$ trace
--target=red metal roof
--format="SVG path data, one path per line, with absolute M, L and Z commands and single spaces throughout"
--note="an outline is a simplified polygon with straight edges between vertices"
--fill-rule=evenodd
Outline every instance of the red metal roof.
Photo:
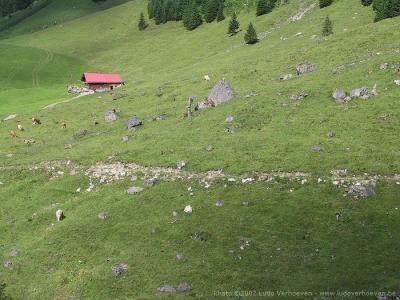
M 125 82 L 122 79 L 120 74 L 115 74 L 97 73 L 84 73 L 82 77 L 82 81 L 86 83 L 115 83 L 120 84 Z

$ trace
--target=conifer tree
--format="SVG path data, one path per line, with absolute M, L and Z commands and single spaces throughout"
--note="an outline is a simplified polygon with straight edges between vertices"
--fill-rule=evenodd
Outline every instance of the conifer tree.
M 223 1 L 220 1 L 220 2 L 217 14 L 217 22 L 220 22 L 224 20 L 225 19 L 224 10 L 224 5 Z
M 256 15 L 256 16 L 260 16 L 266 14 L 270 12 L 272 8 L 271 7 L 271 1 L 269 0 L 258 0 L 257 4 Z
M 246 44 L 254 44 L 258 42 L 259 41 L 257 35 L 257 34 L 252 23 L 250 23 L 245 34 L 244 39 Z
M 231 36 L 236 34 L 237 33 L 240 26 L 240 23 L 238 22 L 236 13 L 234 12 L 230 21 L 230 23 L 228 29 L 228 34 L 232 35 Z
M 322 8 L 330 6 L 333 2 L 333 0 L 319 0 L 319 7 Z
M 192 1 L 190 5 L 185 9 L 183 16 L 183 23 L 186 29 L 189 30 L 193 30 L 202 24 L 202 18 L 197 5 L 195 1 Z
M 333 25 L 329 17 L 327 16 L 324 22 L 322 31 L 322 35 L 324 36 L 328 36 L 332 34 L 333 32 Z
M 214 21 L 217 17 L 218 12 L 219 8 L 220 5 L 219 0 L 207 0 L 205 3 L 205 9 L 204 13 L 205 21 L 208 23 L 210 23 Z
M 142 30 L 146 29 L 147 25 L 145 21 L 144 15 L 143 12 L 140 15 L 140 16 L 138 24 L 138 28 L 140 31 L 144 31 Z

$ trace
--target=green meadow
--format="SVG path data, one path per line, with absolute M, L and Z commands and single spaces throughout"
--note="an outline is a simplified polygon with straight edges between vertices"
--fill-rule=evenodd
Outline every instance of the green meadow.
M 221 22 L 206 24 L 189 33 L 179 21 L 156 25 L 150 20 L 147 30 L 139 31 L 137 25 L 140 12 L 146 12 L 147 0 L 108 1 L 99 5 L 88 0 L 70 1 L 55 0 L 50 4 L 2 33 L 0 41 L 0 120 L 14 113 L 17 118 L 0 122 L 0 283 L 6 284 L 2 294 L 18 299 L 252 299 L 254 290 L 263 299 L 290 299 L 294 297 L 277 295 L 277 291 L 312 292 L 295 299 L 374 299 L 378 296 L 338 295 L 321 298 L 320 292 L 353 291 L 399 291 L 400 281 L 398 271 L 399 191 L 400 156 L 399 143 L 400 115 L 400 87 L 393 82 L 400 78 L 399 17 L 374 23 L 372 7 L 363 7 L 359 0 L 336 0 L 330 7 L 319 9 L 312 0 L 291 0 L 263 16 L 255 17 L 255 8 L 242 9 L 238 15 L 241 31 L 233 37 L 226 35 L 230 16 Z M 178 160 L 186 161 L 185 172 L 193 174 L 222 170 L 227 177 L 214 180 L 207 189 L 198 177 L 184 176 L 180 179 L 165 176 L 136 196 L 125 192 L 130 186 L 142 186 L 149 174 L 137 172 L 138 181 L 132 183 L 129 176 L 108 184 L 96 182 L 93 190 L 86 192 L 90 182 L 85 170 L 98 163 L 133 163 L 150 168 L 175 168 Z M 114 101 L 111 93 L 98 93 L 78 98 L 66 92 L 68 84 L 78 84 L 84 71 L 120 73 L 127 84 L 114 92 L 122 97 Z M 182 117 L 190 96 L 201 102 L 222 77 L 230 82 L 235 92 L 234 98 L 223 105 L 195 112 L 189 120 Z M 376 178 L 375 196 L 366 198 L 343 197 L 344 188 L 332 185 L 332 170 L 345 170 L 349 185 L 361 177 Z M 336 104 L 331 95 L 336 88 L 351 90 L 365 86 L 371 89 L 376 83 L 378 95 L 367 100 L 355 99 L 345 104 Z M 226 180 L 229 176 L 244 178 L 260 173 L 280 173 L 307 173 L 307 183 L 292 177 L 248 184 Z M 156 289 L 165 284 L 177 285 L 186 281 L 192 285 L 192 291 L 168 295 Z M 244 45 L 243 38 L 248 22 L 253 23 L 261 41 L 254 45 Z M 80 171 L 71 175 L 71 167 L 42 168 L 50 161 L 69 161 L 79 164 Z M 334 35 L 321 39 L 322 24 L 328 14 L 333 23 Z M 296 75 L 295 65 L 306 62 L 316 64 L 315 72 Z M 104 121 L 104 114 L 114 107 L 120 110 L 119 119 L 111 124 Z M 134 131 L 127 131 L 126 122 L 132 116 L 140 117 L 144 123 Z M 129 267 L 121 276 L 115 276 L 110 267 L 125 261 Z M 54 219 L 57 208 L 65 211 L 66 219 L 59 223 Z M 309 95 L 299 102 L 289 97 L 305 90 Z M 294 22 L 289 18 L 309 7 L 301 20 Z M 24 127 L 13 139 L 9 134 L 18 124 Z M 207 232 L 206 240 L 195 240 L 193 234 Z M 250 246 L 242 251 L 239 246 L 242 239 L 249 240 Z M 288 82 L 279 80 L 280 74 L 294 74 Z M 111 216 L 103 222 L 96 217 L 102 211 Z M 182 209 L 189 204 L 193 206 L 193 214 L 185 214 Z M 33 127 L 31 117 L 39 118 L 43 124 Z M 12 249 L 18 249 L 18 257 L 9 257 Z M 217 199 L 226 202 L 223 207 L 215 207 Z M 12 261 L 13 268 L 2 267 L 5 261 Z M 35 144 L 26 145 L 23 139 L 35 139 Z M 228 116 L 235 116 L 232 125 L 225 122 Z M 223 132 L 228 127 L 235 129 L 233 135 Z M 320 152 L 311 151 L 316 144 L 322 148 Z M 185 260 L 177 261 L 176 254 L 183 254 Z M 389 68 L 381 70 L 381 63 L 389 63 Z M 213 145 L 213 151 L 206 151 L 207 145 Z M 165 114 L 166 120 L 155 120 Z M 202 80 L 208 74 L 211 81 Z

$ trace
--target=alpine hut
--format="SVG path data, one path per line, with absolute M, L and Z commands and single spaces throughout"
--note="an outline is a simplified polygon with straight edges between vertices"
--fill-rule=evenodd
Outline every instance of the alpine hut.
M 120 74 L 98 73 L 92 73 L 87 72 L 83 73 L 81 81 L 86 85 L 86 87 L 92 90 L 97 91 L 103 91 L 112 90 L 122 85 L 124 85 L 124 81 L 122 79 Z

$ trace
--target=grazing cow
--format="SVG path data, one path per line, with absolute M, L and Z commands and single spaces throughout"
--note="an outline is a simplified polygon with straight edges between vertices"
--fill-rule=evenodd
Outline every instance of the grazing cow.
M 39 119 L 32 117 L 32 125 L 40 125 L 41 123 L 41 121 Z
M 203 77 L 205 81 L 210 81 L 210 79 L 209 75 L 204 75 L 204 77 Z
M 24 143 L 28 145 L 28 146 L 35 143 L 35 140 L 31 138 L 29 139 L 24 139 Z
M 63 121 L 61 121 L 60 125 L 62 129 L 66 129 L 67 127 L 66 123 Z
M 16 132 L 14 131 L 16 130 L 11 130 L 9 133 L 12 138 L 16 138 L 17 136 Z
M 62 221 L 65 217 L 64 213 L 63 211 L 59 209 L 59 210 L 56 211 L 56 217 L 57 221 Z

